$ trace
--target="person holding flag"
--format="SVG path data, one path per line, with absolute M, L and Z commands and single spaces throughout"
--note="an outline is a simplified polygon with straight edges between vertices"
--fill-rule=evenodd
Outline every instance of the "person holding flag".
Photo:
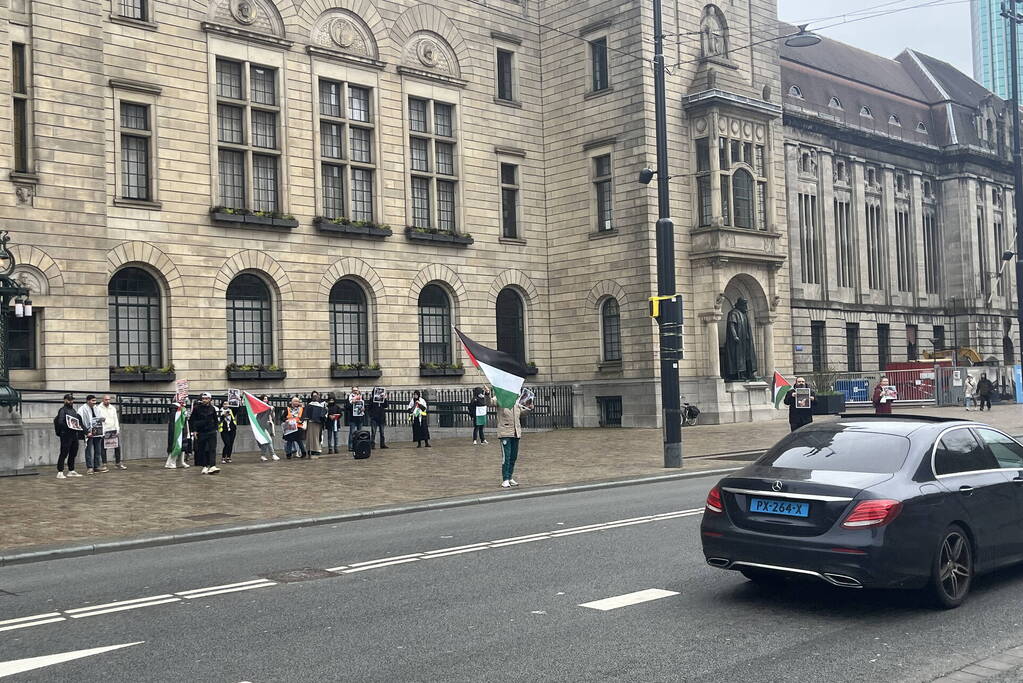
M 189 440 L 188 425 L 188 411 L 183 400 L 180 396 L 170 409 L 172 418 L 169 424 L 168 435 L 168 446 L 167 450 L 168 456 L 164 467 L 167 469 L 188 468 L 189 466 L 184 459 L 186 440 Z
M 243 401 L 253 433 L 261 452 L 260 459 L 263 463 L 269 460 L 277 461 L 281 459 L 275 453 L 273 443 L 274 430 L 273 417 L 273 408 L 268 403 L 269 397 L 264 394 L 257 398 L 248 392 L 243 392 Z

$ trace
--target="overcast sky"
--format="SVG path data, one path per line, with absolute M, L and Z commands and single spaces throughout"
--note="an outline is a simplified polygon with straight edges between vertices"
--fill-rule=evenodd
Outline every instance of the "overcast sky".
M 970 6 L 969 1 L 937 0 L 942 6 L 915 8 L 822 29 L 820 34 L 890 58 L 894 57 L 908 47 L 948 62 L 972 77 Z M 812 22 L 811 27 L 821 27 L 866 16 L 856 12 L 869 8 L 876 8 L 866 14 L 920 5 L 929 0 L 778 0 L 779 17 L 784 21 L 795 23 L 827 17 L 835 17 Z

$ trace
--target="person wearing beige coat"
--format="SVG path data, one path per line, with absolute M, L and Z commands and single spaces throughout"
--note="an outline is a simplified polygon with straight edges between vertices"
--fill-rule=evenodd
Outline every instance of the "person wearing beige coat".
M 522 435 L 521 418 L 522 413 L 532 409 L 524 406 L 517 402 L 513 408 L 498 408 L 497 415 L 497 428 L 503 451 L 502 472 L 502 488 L 507 488 L 518 485 L 513 476 L 514 468 L 518 455 L 519 441 Z M 498 406 L 496 398 L 491 398 L 491 405 Z

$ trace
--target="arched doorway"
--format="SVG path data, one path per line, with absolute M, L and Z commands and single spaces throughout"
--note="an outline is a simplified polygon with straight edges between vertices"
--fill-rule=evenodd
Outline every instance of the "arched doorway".
M 752 335 L 756 364 L 755 378 L 769 377 L 773 371 L 773 329 L 768 302 L 762 286 L 753 276 L 746 274 L 738 274 L 731 279 L 723 292 L 721 311 L 721 318 L 718 322 L 718 347 L 717 351 L 721 377 L 727 380 L 727 364 L 724 356 L 728 336 L 729 312 L 743 299 L 746 303 L 746 315 Z

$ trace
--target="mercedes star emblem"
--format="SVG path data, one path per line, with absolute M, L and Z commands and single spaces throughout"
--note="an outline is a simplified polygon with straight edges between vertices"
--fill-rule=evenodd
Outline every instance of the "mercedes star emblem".
M 780 481 L 775 481 L 772 485 L 772 490 L 777 492 L 782 491 L 782 490 L 784 486 L 782 482 Z

